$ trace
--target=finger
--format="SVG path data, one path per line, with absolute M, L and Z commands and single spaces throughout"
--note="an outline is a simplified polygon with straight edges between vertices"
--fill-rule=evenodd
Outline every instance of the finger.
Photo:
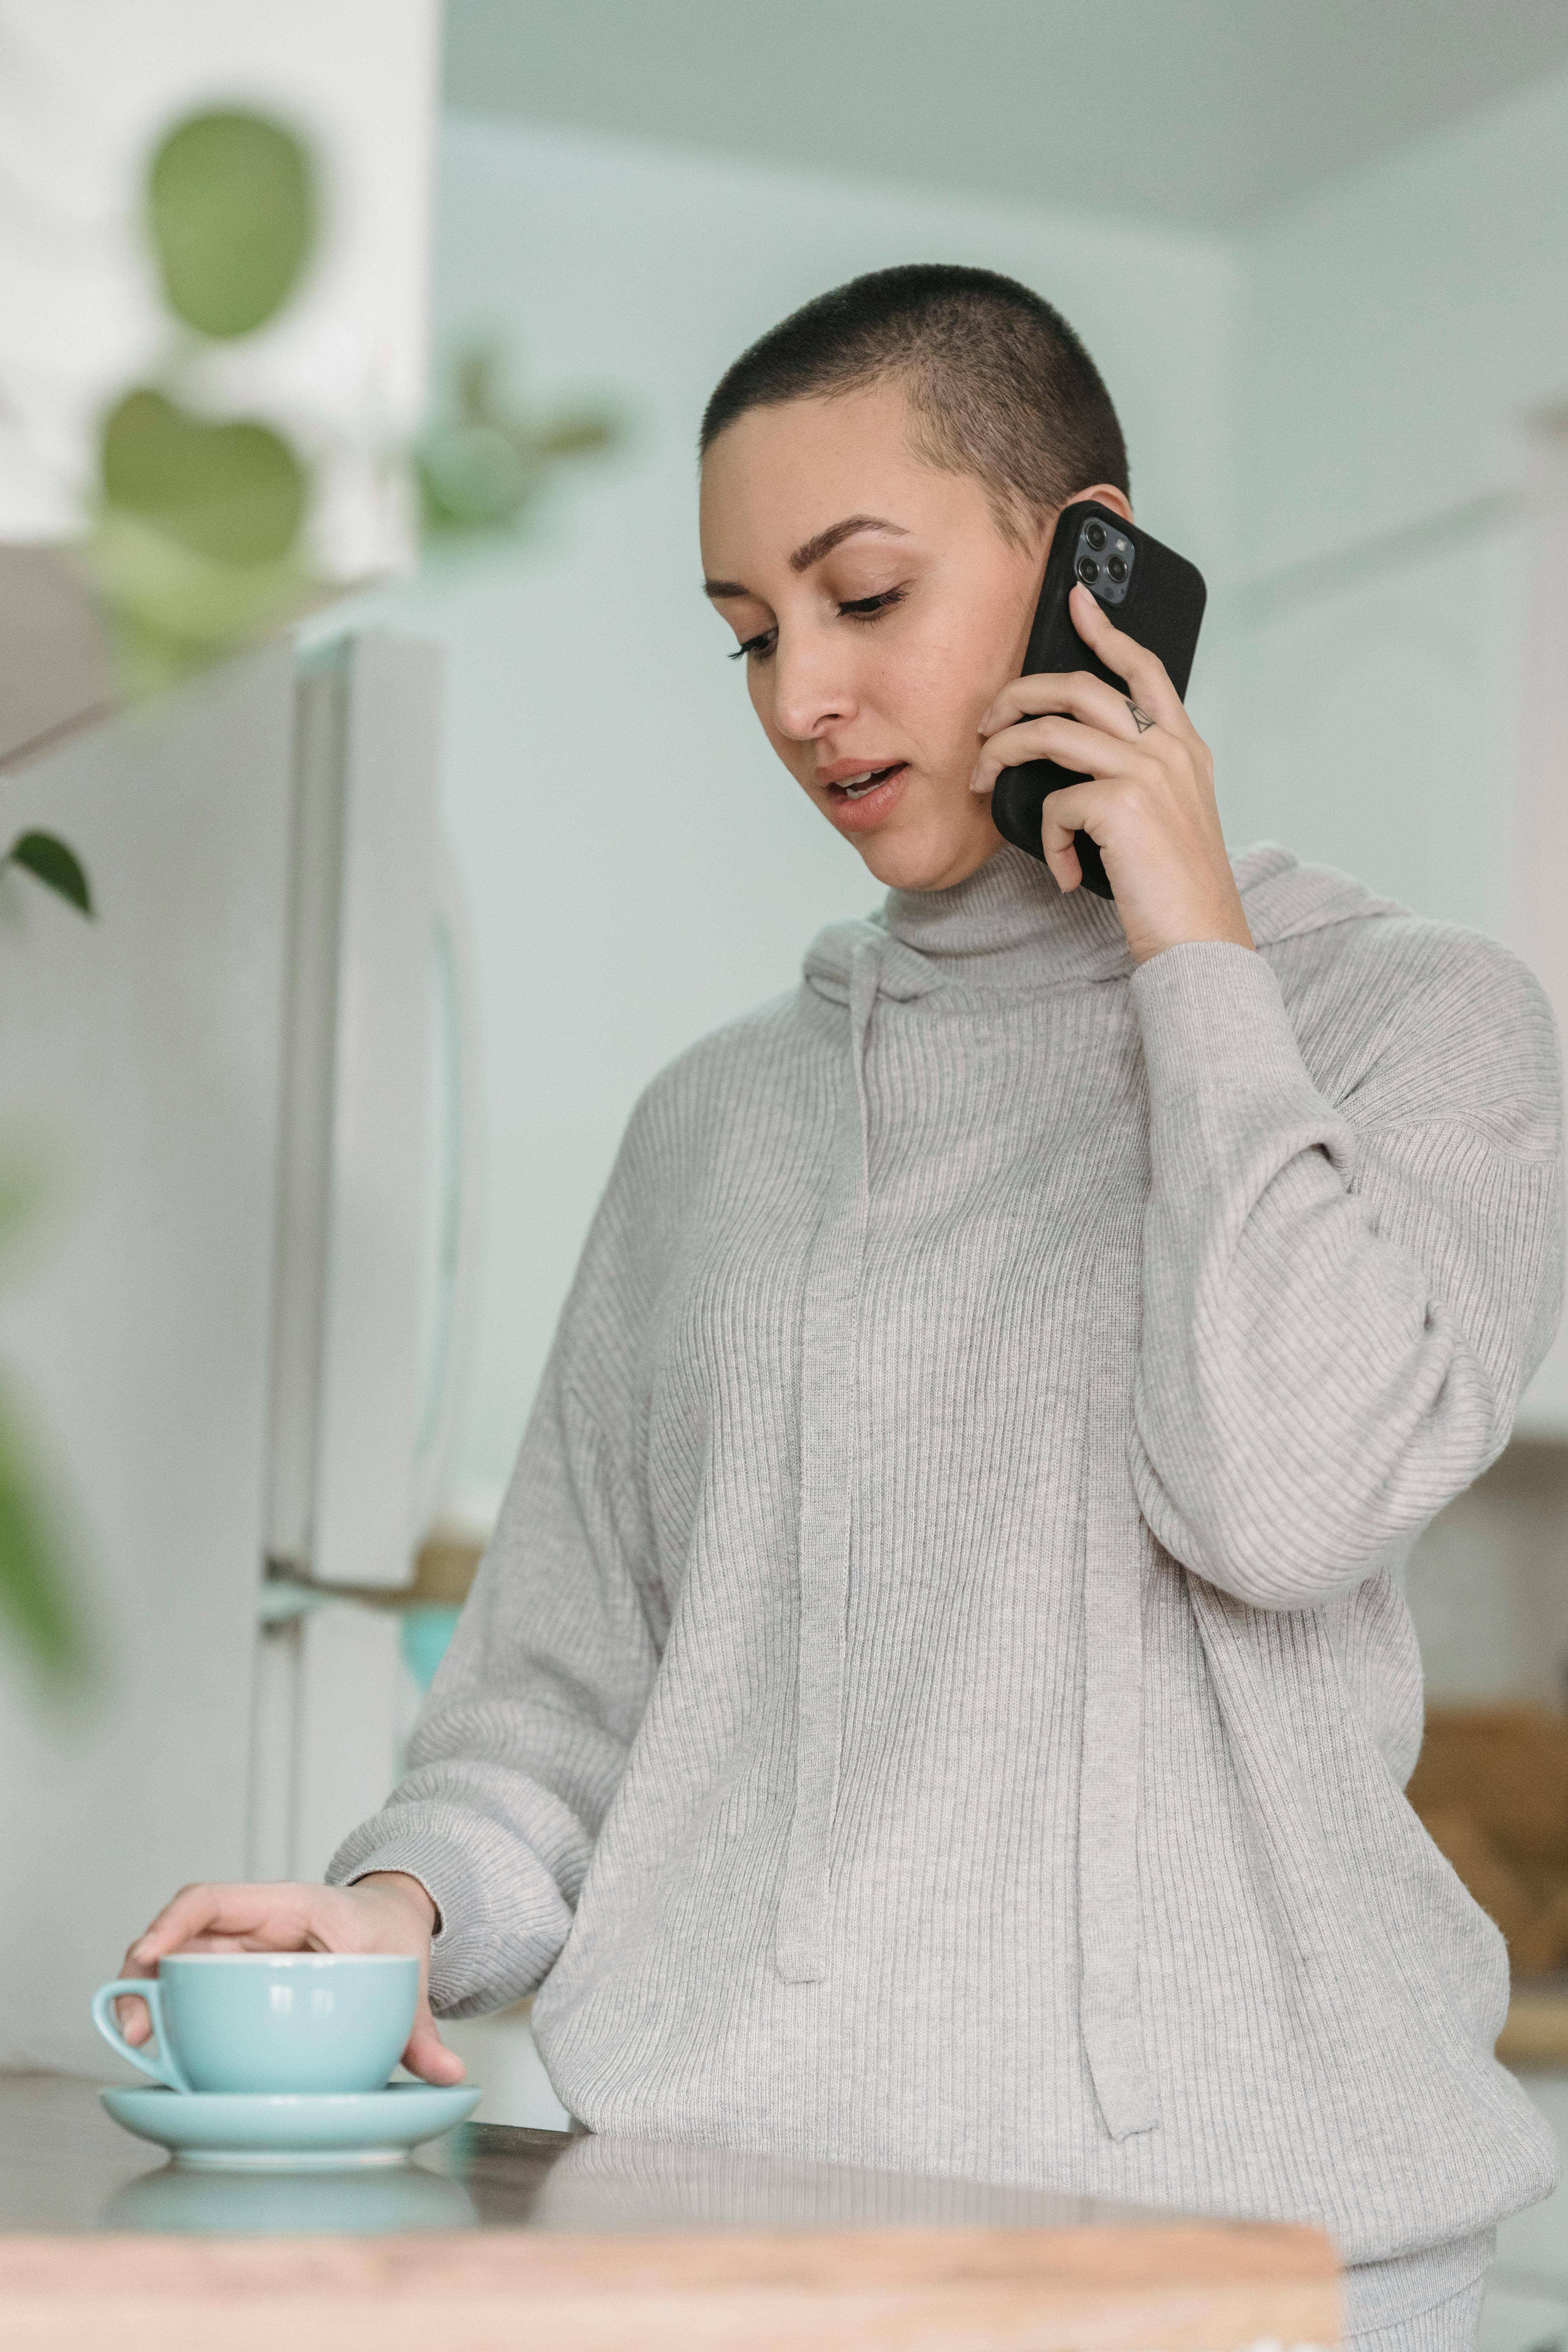
M 1067 717 L 1052 716 L 1022 722 L 990 739 L 981 753 L 972 775 L 970 789 L 977 793 L 990 793 L 1003 769 L 1042 759 L 1050 760 L 1072 772 L 1108 781 L 1149 772 L 1155 755 L 1132 727 L 1130 741 Z
M 135 2047 L 151 2037 L 152 2023 L 147 2003 L 139 1996 L 121 1996 L 115 2003 L 116 2016 L 125 2040 Z
M 1092 724 L 1132 741 L 1140 733 L 1126 695 L 1087 671 L 1028 675 L 1012 681 L 1001 690 L 979 722 L 978 732 L 986 738 L 1033 716 L 1062 713 Z
M 1042 828 L 1042 849 L 1046 863 L 1064 894 L 1078 888 L 1083 880 L 1082 867 L 1076 845 L 1076 836 L 1069 833 L 1064 842 L 1052 831 L 1047 847 L 1046 830 Z
M 150 2011 L 144 2000 L 139 1996 L 128 1995 L 118 1998 L 114 2004 L 114 2013 L 124 2038 L 134 2047 L 151 2039 L 153 2030 Z M 149 1967 L 141 1957 L 140 1945 L 133 1944 L 126 1952 L 118 1972 L 121 1978 L 132 1979 L 149 1974 Z
M 422 1998 L 410 2037 L 403 2056 L 403 2063 L 411 2073 L 434 2084 L 454 2084 L 463 2079 L 467 2071 L 461 2058 L 442 2042 L 427 2001 Z
M 199 1937 L 212 1936 L 255 1949 L 306 1949 L 316 1935 L 311 1897 L 332 1891 L 289 1885 L 201 1884 L 184 1887 L 159 1914 L 132 1948 L 127 1959 L 140 1969 Z
M 1060 890 L 1077 889 L 1084 877 L 1084 863 L 1079 856 L 1079 833 L 1089 833 L 1089 826 L 1081 823 L 1081 812 L 1056 808 L 1056 802 L 1068 799 L 1068 790 L 1048 793 L 1039 814 L 1039 846 Z
M 1126 794 L 1113 783 L 1087 779 L 1047 794 L 1042 806 L 1042 847 L 1047 862 L 1064 887 L 1070 887 L 1063 878 L 1065 871 L 1081 877 L 1074 836 L 1086 832 L 1100 849 L 1110 879 L 1116 887 L 1119 842 L 1125 846 Z
M 1042 809 L 1043 841 L 1057 848 L 1072 840 L 1079 831 L 1088 831 L 1096 838 L 1090 818 L 1101 813 L 1090 800 L 1087 802 L 1081 786 L 1062 787 L 1046 796 Z
M 200 1883 L 183 1887 L 129 1948 L 125 1964 L 129 1970 L 147 1970 L 163 1956 L 211 1925 L 235 1890 L 224 1886 Z
M 1127 681 L 1133 698 L 1160 724 L 1184 732 L 1189 727 L 1184 707 L 1159 657 L 1110 623 L 1099 601 L 1079 583 L 1070 592 L 1069 613 L 1079 635 L 1108 667 Z
M 304 1946 L 280 1946 L 274 1940 L 266 1940 L 255 1934 L 223 1934 L 213 1932 L 191 1937 L 179 1947 L 180 1954 L 222 1954 L 230 1956 L 268 1950 L 308 1948 Z

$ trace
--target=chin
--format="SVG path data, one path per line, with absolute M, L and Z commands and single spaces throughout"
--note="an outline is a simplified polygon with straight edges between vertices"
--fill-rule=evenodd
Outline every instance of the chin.
M 975 872 L 1003 844 L 986 814 L 984 824 L 890 826 L 854 844 L 868 871 L 887 887 L 915 892 L 939 890 L 954 887 Z

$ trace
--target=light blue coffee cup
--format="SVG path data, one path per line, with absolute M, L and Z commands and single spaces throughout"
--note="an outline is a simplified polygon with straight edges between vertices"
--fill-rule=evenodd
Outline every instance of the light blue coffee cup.
M 418 1999 L 418 1962 L 411 1955 L 281 1954 L 175 1954 L 162 1959 L 157 1979 L 117 1980 L 100 1987 L 92 1999 L 93 2021 L 111 2048 L 151 2078 L 178 2092 L 290 2094 L 365 2093 L 384 2089 L 407 2042 Z M 113 2004 L 129 1993 L 141 1995 L 152 2011 L 157 2054 L 128 2043 L 119 2028 Z

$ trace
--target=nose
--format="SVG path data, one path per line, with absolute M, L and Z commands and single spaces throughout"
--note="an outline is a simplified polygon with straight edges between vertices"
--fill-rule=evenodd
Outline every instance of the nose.
M 782 734 L 798 741 L 810 741 L 855 715 L 855 698 L 843 641 L 824 630 L 809 627 L 788 630 L 781 627 L 772 665 L 774 722 Z

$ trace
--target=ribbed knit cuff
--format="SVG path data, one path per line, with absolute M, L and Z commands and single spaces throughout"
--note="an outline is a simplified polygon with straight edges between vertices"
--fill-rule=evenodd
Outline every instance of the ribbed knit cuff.
M 468 1991 L 471 1955 L 468 1952 L 476 1923 L 485 1918 L 492 1906 L 471 1858 L 456 1841 L 411 1826 L 392 1836 L 384 1836 L 366 1851 L 357 1851 L 358 1837 L 352 1835 L 333 1858 L 327 1874 L 330 1883 L 347 1886 L 377 1873 L 401 1873 L 420 1883 L 437 1910 L 439 1922 L 431 1943 L 431 1988 L 433 2003 L 440 2009 L 444 1991 L 459 1999 Z
M 328 1872 L 328 1883 L 348 1887 L 373 1874 L 395 1873 L 412 1877 L 424 1888 L 437 1914 L 438 1925 L 432 1938 L 432 1953 L 449 1934 L 451 1922 L 461 1916 L 465 1891 L 462 1882 L 468 1874 L 459 1852 L 434 1839 L 414 1835 L 385 1841 L 346 1864 L 342 1854 L 335 1855 Z
M 437 2013 L 467 2015 L 502 2006 L 538 1986 L 556 1958 L 570 1925 L 570 1915 L 559 1889 L 542 1866 L 512 1832 L 483 1815 L 444 1802 L 423 1800 L 397 1802 L 351 1833 L 329 1864 L 328 1883 L 345 1885 L 377 1872 L 400 1872 L 417 1879 L 436 1906 L 442 1922 L 431 1948 L 431 1998 Z
M 1152 1096 L 1157 1107 L 1200 1096 L 1286 1099 L 1296 1108 L 1315 1093 L 1273 971 L 1260 954 L 1227 941 L 1196 941 L 1168 948 L 1140 967 L 1131 982 Z

